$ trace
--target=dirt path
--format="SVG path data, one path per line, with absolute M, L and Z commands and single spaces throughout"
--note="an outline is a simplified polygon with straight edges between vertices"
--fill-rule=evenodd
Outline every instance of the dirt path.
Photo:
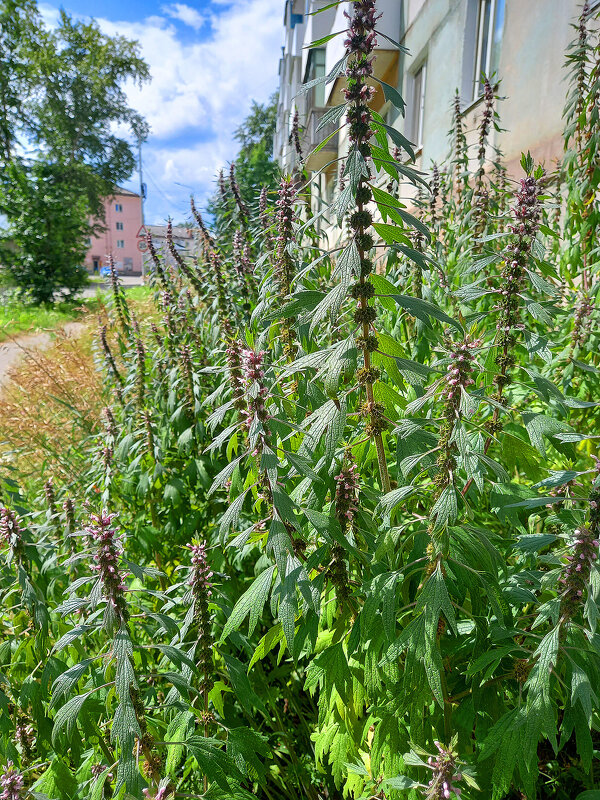
M 52 333 L 48 332 L 17 337 L 13 340 L 8 340 L 0 344 L 0 387 L 9 379 L 10 371 L 17 365 L 19 361 L 26 357 L 29 350 L 43 350 L 50 346 L 55 339 Z M 74 338 L 84 331 L 85 325 L 81 322 L 71 322 L 64 325 L 60 330 L 68 336 Z

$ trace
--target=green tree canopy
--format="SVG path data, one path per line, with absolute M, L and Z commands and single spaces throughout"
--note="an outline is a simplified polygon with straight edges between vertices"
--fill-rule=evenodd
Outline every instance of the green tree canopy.
M 101 198 L 109 192 L 114 184 L 129 178 L 135 167 L 135 158 L 130 143 L 115 131 L 116 125 L 133 133 L 136 138 L 146 139 L 148 128 L 142 117 L 129 106 L 123 85 L 128 81 L 142 83 L 150 77 L 147 65 L 140 57 L 138 44 L 121 36 L 110 37 L 101 32 L 96 22 L 74 21 L 63 9 L 58 27 L 48 35 L 48 46 L 37 52 L 36 67 L 40 89 L 27 104 L 35 124 L 31 131 L 33 142 L 46 152 L 51 159 L 72 167 L 71 180 L 80 182 L 87 193 L 89 205 L 94 214 L 101 214 Z
M 131 140 L 146 139 L 149 129 L 141 116 L 130 107 L 124 88 L 128 82 L 141 83 L 149 79 L 148 67 L 139 54 L 139 44 L 122 36 L 104 35 L 96 22 L 74 21 L 63 9 L 56 29 L 46 29 L 34 0 L 0 0 L 0 211 L 9 220 L 0 257 L 4 276 L 38 300 L 51 300 L 58 288 L 74 291 L 86 280 L 81 268 L 90 230 L 88 217 L 103 218 L 103 197 L 110 195 L 116 185 L 130 177 L 136 164 Z M 43 234 L 47 243 L 41 252 L 38 239 Z

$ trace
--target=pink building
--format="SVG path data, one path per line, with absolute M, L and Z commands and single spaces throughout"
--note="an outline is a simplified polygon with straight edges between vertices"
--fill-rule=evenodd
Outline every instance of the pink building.
M 142 224 L 142 200 L 140 195 L 117 186 L 114 196 L 105 199 L 104 204 L 105 213 L 104 230 L 90 238 L 90 246 L 84 262 L 88 271 L 94 273 L 107 264 L 107 255 L 112 254 L 118 271 L 128 273 L 141 273 L 143 254 L 138 247 L 138 243 L 144 240 L 143 236 L 138 238 Z

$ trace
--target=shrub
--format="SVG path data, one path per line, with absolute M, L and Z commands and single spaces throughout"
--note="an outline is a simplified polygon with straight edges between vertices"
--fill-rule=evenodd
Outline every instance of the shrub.
M 1 574 L 6 600 L 2 657 L 6 709 L 4 786 L 39 797 L 261 797 L 450 798 L 573 797 L 595 788 L 599 668 L 597 631 L 600 469 L 595 453 L 598 384 L 595 265 L 585 257 L 586 283 L 565 254 L 576 240 L 592 247 L 572 209 L 571 173 L 565 173 L 565 239 L 557 233 L 555 179 L 524 154 L 520 178 L 511 186 L 498 153 L 488 162 L 486 142 L 495 99 L 488 83 L 476 171 L 467 175 L 461 114 L 455 114 L 452 157 L 426 180 L 410 166 L 410 146 L 370 107 L 375 0 L 354 1 L 344 56 L 333 72 L 345 76 L 350 148 L 341 177 L 345 185 L 327 215 L 344 233 L 339 247 L 325 251 L 307 207 L 302 176 L 283 177 L 275 204 L 264 193 L 251 204 L 222 182 L 231 223 L 214 233 L 195 207 L 200 257 L 171 266 L 150 246 L 158 322 L 134 314 L 113 270 L 113 338 L 100 331 L 106 402 L 102 432 L 88 456 L 87 490 L 67 498 L 68 487 L 45 486 L 45 510 L 30 510 L 14 482 L 6 481 L 0 528 L 9 556 Z M 398 196 L 405 179 L 424 189 L 411 213 Z M 592 115 L 595 107 L 586 93 L 581 105 Z

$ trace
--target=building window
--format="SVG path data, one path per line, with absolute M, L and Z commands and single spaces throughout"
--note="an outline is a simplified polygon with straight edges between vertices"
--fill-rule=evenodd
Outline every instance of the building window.
M 479 0 L 477 23 L 476 44 L 473 83 L 473 101 L 482 95 L 484 88 L 484 77 L 489 77 L 497 71 L 501 41 L 504 24 L 505 0 Z
M 321 48 L 310 49 L 304 81 L 307 82 L 323 77 L 326 73 L 325 49 Z M 313 108 L 320 108 L 325 106 L 325 98 L 326 84 L 324 82 L 313 87 L 310 91 L 309 106 Z
M 427 66 L 424 62 L 412 75 L 410 91 L 410 116 L 409 120 L 410 134 L 410 138 L 417 148 L 421 147 L 423 143 L 424 113 L 425 107 L 426 75 Z
M 123 223 L 121 222 L 116 222 L 116 230 L 118 230 L 122 231 L 123 229 Z
M 123 249 L 125 246 L 125 244 L 124 240 L 117 240 L 117 248 L 119 248 Z
M 118 212 L 122 212 L 123 210 L 123 206 L 121 205 L 123 204 L 117 203 L 115 205 L 115 211 Z

